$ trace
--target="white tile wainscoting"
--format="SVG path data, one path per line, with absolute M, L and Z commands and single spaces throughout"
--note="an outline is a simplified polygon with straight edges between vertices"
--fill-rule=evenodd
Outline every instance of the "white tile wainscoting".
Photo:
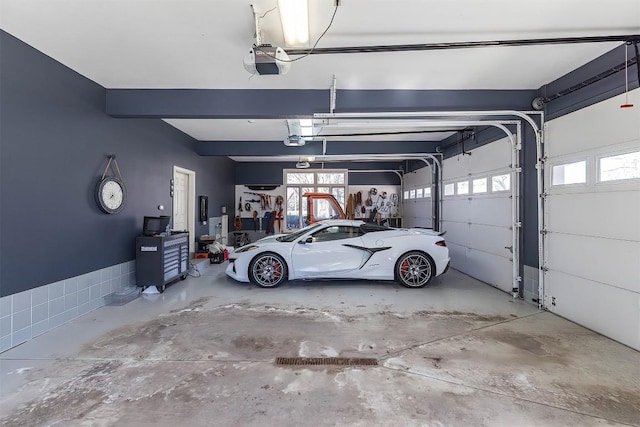
M 67 322 L 105 305 L 105 296 L 131 285 L 135 284 L 135 261 L 128 261 L 78 276 L 70 278 L 11 295 L 0 298 L 0 352 L 3 352 Z

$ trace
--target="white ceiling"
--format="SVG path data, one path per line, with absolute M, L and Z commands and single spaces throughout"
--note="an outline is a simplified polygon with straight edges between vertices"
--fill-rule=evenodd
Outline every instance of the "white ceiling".
M 289 74 L 278 76 L 251 76 L 243 69 L 242 60 L 253 44 L 254 24 L 250 3 L 262 14 L 278 4 L 274 0 L 0 0 L 0 27 L 6 31 L 106 88 L 328 89 L 335 74 L 338 89 L 536 89 L 615 47 L 617 43 L 467 49 L 438 51 L 312 55 L 293 63 Z M 341 0 L 333 25 L 317 47 L 399 44 L 628 34 L 640 32 L 640 1 L 633 0 Z M 189 120 L 166 120 L 198 140 L 278 140 L 287 135 L 284 120 L 261 120 L 251 124 L 244 120 Z M 315 41 L 327 25 L 333 12 L 334 0 L 310 0 L 311 40 Z M 264 42 L 285 47 L 282 39 L 278 11 L 273 9 L 261 21 Z
M 274 141 L 283 140 L 289 136 L 286 120 L 257 119 L 253 120 L 237 119 L 163 119 L 168 123 L 185 133 L 201 141 Z M 343 129 L 338 127 L 331 128 L 322 124 L 328 120 L 314 120 L 314 134 L 331 139 L 337 139 L 336 135 L 350 134 L 342 138 L 351 141 L 371 140 L 371 136 L 355 136 L 353 134 L 407 132 L 403 134 L 389 135 L 376 135 L 376 141 L 439 141 L 448 137 L 455 132 L 446 131 L 451 128 L 425 128 L 424 125 L 413 124 L 407 120 L 401 122 L 395 121 L 392 126 L 381 124 L 370 121 L 359 121 L 353 124 L 348 120 L 331 120 L 332 126 L 349 126 Z M 419 133 L 426 130 L 430 133 Z

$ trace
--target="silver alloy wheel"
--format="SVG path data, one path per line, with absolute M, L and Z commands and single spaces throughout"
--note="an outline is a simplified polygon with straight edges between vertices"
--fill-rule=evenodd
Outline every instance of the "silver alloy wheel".
M 416 288 L 425 286 L 432 279 L 434 270 L 432 262 L 425 253 L 417 252 L 409 252 L 401 257 L 398 262 L 396 268 L 397 272 L 397 276 L 402 285 L 407 287 Z
M 252 281 L 261 287 L 277 287 L 285 278 L 285 264 L 281 257 L 274 254 L 263 254 L 256 257 L 252 262 L 250 268 L 250 272 Z

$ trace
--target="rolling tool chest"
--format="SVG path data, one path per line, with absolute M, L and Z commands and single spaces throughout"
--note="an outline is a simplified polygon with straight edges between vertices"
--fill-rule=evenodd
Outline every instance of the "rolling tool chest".
M 180 277 L 183 281 L 188 276 L 189 260 L 189 233 L 176 233 L 170 235 L 140 236 L 136 238 L 136 284 L 144 289 L 150 286 L 156 286 L 160 292 L 164 291 L 167 285 Z

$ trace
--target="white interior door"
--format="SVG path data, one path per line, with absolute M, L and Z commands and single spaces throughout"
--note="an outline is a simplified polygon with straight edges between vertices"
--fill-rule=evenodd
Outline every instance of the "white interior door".
M 452 267 L 507 292 L 511 292 L 513 287 L 512 224 L 512 194 L 514 179 L 511 164 L 512 147 L 508 137 L 472 150 L 471 155 L 460 155 L 443 161 L 443 180 L 444 190 L 442 218 L 446 241 L 450 251 Z
M 193 242 L 195 238 L 195 172 L 190 170 L 174 166 L 173 179 L 173 212 L 172 216 L 173 226 L 173 230 L 181 231 L 186 230 L 190 233 L 189 245 L 190 253 L 193 249 Z
M 174 174 L 173 219 L 173 230 L 187 230 L 188 206 L 189 175 L 179 171 Z
M 640 350 L 640 111 L 640 90 L 636 89 L 629 95 L 636 108 L 620 109 L 624 96 L 618 96 L 548 122 L 545 141 L 548 160 L 545 169 L 545 191 L 548 195 L 545 202 L 546 242 L 544 304 L 549 310 L 634 348 Z

